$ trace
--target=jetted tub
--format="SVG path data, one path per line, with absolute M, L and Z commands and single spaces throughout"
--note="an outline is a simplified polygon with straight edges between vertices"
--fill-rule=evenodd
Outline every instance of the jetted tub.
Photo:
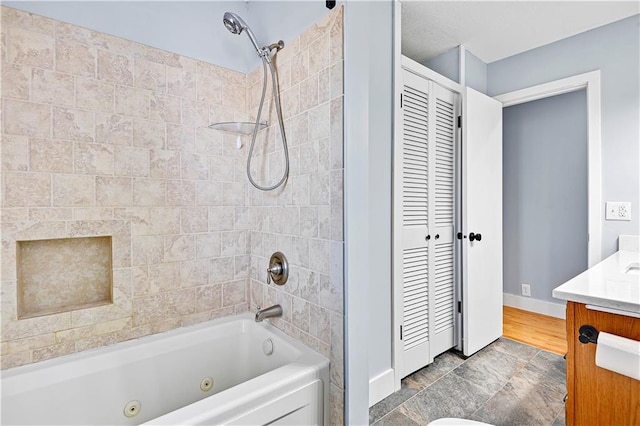
M 321 425 L 328 422 L 329 360 L 264 322 L 256 323 L 250 313 L 233 317 L 220 319 L 94 350 L 2 371 L 1 424 L 130 425 L 146 424 L 163 425 L 258 425 L 267 424 L 290 425 Z

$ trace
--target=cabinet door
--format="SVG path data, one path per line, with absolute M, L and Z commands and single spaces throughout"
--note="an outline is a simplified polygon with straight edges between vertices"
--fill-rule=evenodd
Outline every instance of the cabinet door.
M 568 343 L 567 366 L 567 383 L 566 422 L 567 426 L 578 425 L 609 425 L 640 425 L 640 382 L 629 377 L 595 366 L 596 345 L 579 343 L 579 328 L 583 325 L 591 325 L 598 330 L 635 340 L 640 340 L 640 319 L 586 309 L 586 305 L 573 302 L 567 302 L 567 335 Z

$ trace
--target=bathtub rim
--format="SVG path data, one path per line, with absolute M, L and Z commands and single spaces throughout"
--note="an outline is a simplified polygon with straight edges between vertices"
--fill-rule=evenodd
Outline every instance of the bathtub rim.
M 76 365 L 73 370 L 73 376 L 82 376 L 81 371 L 86 370 L 93 372 L 106 370 L 114 366 L 106 364 L 95 368 L 101 359 L 138 350 L 142 346 L 159 342 L 174 337 L 187 337 L 217 326 L 239 323 L 243 330 L 248 327 L 257 327 L 274 334 L 297 352 L 295 359 L 289 362 L 316 365 L 329 364 L 329 360 L 323 355 L 308 347 L 298 340 L 288 335 L 267 321 L 255 322 L 254 315 L 251 311 L 231 316 L 216 318 L 203 322 L 173 329 L 120 342 L 105 346 L 65 355 L 21 366 L 0 370 L 0 378 L 3 384 L 0 388 L 0 397 L 8 396 L 29 391 L 19 384 L 12 392 L 7 392 L 6 381 L 12 382 L 21 376 L 35 374 L 45 369 L 59 367 L 63 368 L 72 363 L 80 361 L 81 369 Z M 138 357 L 136 361 L 153 358 L 154 354 Z M 58 382 L 54 380 L 50 383 Z

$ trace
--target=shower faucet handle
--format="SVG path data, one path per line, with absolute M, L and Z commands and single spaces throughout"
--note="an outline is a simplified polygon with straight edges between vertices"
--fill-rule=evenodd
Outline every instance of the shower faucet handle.
M 271 274 L 275 274 L 277 275 L 281 274 L 282 270 L 282 265 L 280 264 L 274 264 L 267 268 L 267 272 Z
M 270 284 L 272 279 L 275 284 L 281 285 L 285 284 L 288 278 L 289 268 L 287 260 L 285 256 L 280 252 L 275 252 L 271 257 L 269 261 L 269 266 L 266 270 L 267 272 L 267 284 Z
M 271 276 L 272 274 L 276 275 L 280 275 L 282 271 L 282 266 L 279 264 L 274 264 L 272 265 L 266 269 L 267 273 L 267 284 L 271 284 Z

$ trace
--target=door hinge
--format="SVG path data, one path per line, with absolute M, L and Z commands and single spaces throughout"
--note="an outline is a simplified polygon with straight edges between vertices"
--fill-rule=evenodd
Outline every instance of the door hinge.
M 403 95 L 401 92 L 400 97 L 400 108 L 403 108 Z
M 401 324 L 400 329 L 400 340 L 403 340 L 403 327 Z
M 462 309 L 461 301 L 458 301 L 457 304 L 457 312 L 460 313 L 461 313 Z
M 461 116 L 458 116 L 457 119 L 457 127 L 460 128 L 461 128 L 462 125 L 461 120 Z

